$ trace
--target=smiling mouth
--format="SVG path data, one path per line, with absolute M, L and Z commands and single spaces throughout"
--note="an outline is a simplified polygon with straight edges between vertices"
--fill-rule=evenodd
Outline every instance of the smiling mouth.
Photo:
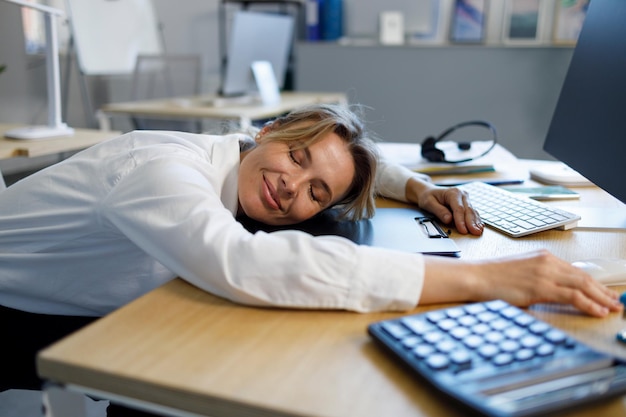
M 262 178 L 265 184 L 264 191 L 265 198 L 269 205 L 274 209 L 278 210 L 282 210 L 279 199 L 277 195 L 275 190 L 265 177 Z

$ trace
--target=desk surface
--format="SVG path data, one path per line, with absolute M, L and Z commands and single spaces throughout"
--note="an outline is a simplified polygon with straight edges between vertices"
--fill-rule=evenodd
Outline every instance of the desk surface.
M 5 159 L 17 157 L 34 157 L 59 153 L 75 151 L 88 147 L 120 134 L 119 132 L 111 131 L 106 132 L 89 129 L 75 129 L 75 134 L 71 136 L 62 136 L 53 138 L 36 140 L 16 139 L 12 139 L 4 137 L 4 132 L 24 125 L 0 123 L 0 159 Z
M 101 111 L 107 114 L 122 114 L 161 117 L 210 118 L 239 120 L 241 119 L 258 120 L 277 116 L 306 105 L 321 103 L 347 103 L 347 96 L 343 93 L 307 92 L 282 92 L 280 103 L 273 105 L 263 105 L 258 103 L 250 104 L 227 104 L 222 105 L 212 104 L 217 98 L 213 95 L 190 97 L 161 99 L 107 104 L 102 107 Z
M 466 415 L 416 379 L 377 347 L 365 332 L 369 322 L 401 315 L 397 313 L 358 314 L 338 311 L 310 311 L 251 308 L 234 304 L 201 291 L 181 280 L 174 280 L 43 351 L 38 358 L 39 370 L 42 376 L 58 382 L 167 406 L 195 413 L 216 416 L 304 416 L 333 417 L 353 416 L 366 417 L 395 416 L 461 416 Z M 482 237 L 452 235 L 461 247 L 463 258 L 474 259 L 517 253 L 545 247 L 569 261 L 596 255 L 622 257 L 626 252 L 626 231 L 594 230 L 548 231 L 528 237 L 514 239 L 487 229 Z M 615 341 L 614 334 L 626 324 L 617 313 L 603 320 L 585 316 L 568 307 L 544 304 L 529 309 L 530 313 L 559 327 L 592 346 L 625 358 L 626 348 Z M 582 407 L 563 415 L 570 416 L 611 416 L 626 415 L 626 400 L 619 398 L 589 407 Z M 581 200 L 569 204 L 617 203 L 597 188 L 580 189 Z M 417 312 L 444 306 L 418 307 Z M 392 206 L 398 203 L 381 201 L 380 206 Z

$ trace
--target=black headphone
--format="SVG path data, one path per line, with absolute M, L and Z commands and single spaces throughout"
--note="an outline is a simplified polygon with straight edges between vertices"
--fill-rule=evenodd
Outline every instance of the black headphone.
M 460 123 L 453 126 L 444 131 L 437 137 L 430 136 L 425 139 L 421 146 L 421 156 L 431 162 L 448 163 L 457 163 L 468 162 L 481 157 L 490 152 L 495 146 L 497 142 L 497 133 L 495 127 L 488 122 L 479 120 L 477 121 L 469 121 Z M 490 147 L 480 155 L 464 159 L 451 161 L 447 159 L 444 152 L 436 147 L 436 144 L 456 130 L 468 126 L 481 126 L 487 128 L 491 132 L 492 138 L 492 143 Z M 461 150 L 469 150 L 471 147 L 471 142 L 459 142 L 457 146 Z

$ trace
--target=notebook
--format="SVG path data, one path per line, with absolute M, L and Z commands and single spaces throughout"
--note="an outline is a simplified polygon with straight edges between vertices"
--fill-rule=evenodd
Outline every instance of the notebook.
M 415 208 L 378 208 L 374 217 L 370 219 L 358 221 L 343 221 L 337 220 L 337 213 L 333 210 L 328 210 L 313 218 L 297 225 L 289 226 L 269 226 L 245 217 L 237 218 L 247 230 L 254 232 L 261 230 L 268 232 L 292 229 L 304 231 L 313 235 L 334 235 L 346 237 L 356 243 L 393 249 L 414 253 L 459 257 L 461 252 L 456 244 L 436 222 L 432 214 Z

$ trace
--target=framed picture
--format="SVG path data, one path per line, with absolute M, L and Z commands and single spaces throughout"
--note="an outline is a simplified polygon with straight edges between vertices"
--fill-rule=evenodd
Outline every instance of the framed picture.
M 480 43 L 484 41 L 486 28 L 486 17 L 488 0 L 454 0 L 450 29 L 450 41 L 457 43 Z
M 502 38 L 504 43 L 515 44 L 536 44 L 542 41 L 545 28 L 547 8 L 550 3 L 546 0 L 505 0 L 505 5 L 502 29 L 503 28 Z
M 556 0 L 555 18 L 553 28 L 553 39 L 554 43 L 565 44 L 574 44 L 576 43 L 586 15 L 590 0 Z

